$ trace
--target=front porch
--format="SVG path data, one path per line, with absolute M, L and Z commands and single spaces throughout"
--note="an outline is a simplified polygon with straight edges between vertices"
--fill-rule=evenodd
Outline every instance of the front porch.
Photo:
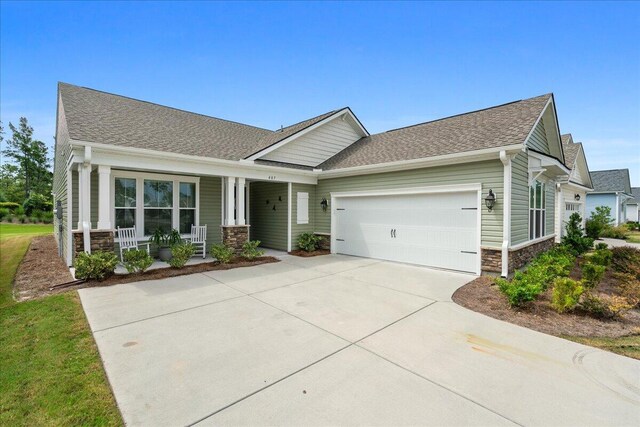
M 193 258 L 192 263 L 213 261 L 208 254 L 212 244 L 225 243 L 239 252 L 248 239 L 262 241 L 262 246 L 281 251 L 292 250 L 291 234 L 293 201 L 291 196 L 295 186 L 302 185 L 309 195 L 316 185 L 292 181 L 311 181 L 309 177 L 282 176 L 290 181 L 280 181 L 280 176 L 272 174 L 261 180 L 253 176 L 226 176 L 214 174 L 215 168 L 208 174 L 189 174 L 159 169 L 144 171 L 121 167 L 115 162 L 109 165 L 78 161 L 70 164 L 68 172 L 67 234 L 60 233 L 61 246 L 65 246 L 65 257 L 70 267 L 79 251 L 112 250 L 118 252 L 117 228 L 135 227 L 139 243 L 147 243 L 156 229 L 178 229 L 183 239 L 189 238 L 192 225 L 207 225 L 206 246 L 207 258 Z M 167 264 L 161 262 L 151 268 L 159 268 Z M 156 249 L 151 244 L 153 256 Z

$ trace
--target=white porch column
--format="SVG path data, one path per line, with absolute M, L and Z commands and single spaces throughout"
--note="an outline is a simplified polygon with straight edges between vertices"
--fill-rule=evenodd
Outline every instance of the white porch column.
M 236 225 L 246 225 L 245 214 L 245 178 L 238 177 L 236 186 L 237 196 Z
M 84 174 L 83 167 L 82 163 L 77 165 L 78 189 L 78 193 L 77 197 L 78 203 L 78 212 L 77 210 L 78 220 L 76 230 L 82 230 L 83 226 L 83 215 L 82 200 L 84 192 L 83 189 L 85 179 L 83 178 Z
M 110 206 L 111 182 L 110 173 L 111 169 L 110 166 L 104 165 L 98 165 L 99 183 L 99 203 L 98 201 L 99 215 L 97 228 L 103 230 L 111 230 Z
M 557 187 L 555 203 L 556 203 L 556 212 L 555 231 L 556 235 L 555 240 L 557 243 L 561 241 L 561 239 L 564 223 L 563 225 L 564 215 L 564 196 L 562 186 L 559 182 L 556 185 Z
M 226 208 L 226 225 L 236 225 L 234 208 L 235 210 L 235 196 L 234 192 L 235 186 L 235 177 L 226 177 L 226 198 L 225 202 Z
M 501 273 L 502 277 L 508 277 L 509 269 L 509 248 L 511 244 L 511 198 L 512 166 L 512 161 L 515 156 L 516 155 L 508 154 L 504 151 L 500 151 L 500 159 L 504 166 L 503 171 L 503 241 L 501 251 Z

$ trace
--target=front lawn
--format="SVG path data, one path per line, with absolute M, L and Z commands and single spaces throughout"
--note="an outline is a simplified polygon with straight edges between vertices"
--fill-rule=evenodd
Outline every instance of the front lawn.
M 12 284 L 16 270 L 33 236 L 51 233 L 51 225 L 30 225 L 0 224 L 0 331 L 0 425 L 123 425 L 103 369 L 97 350 L 76 293 L 67 293 L 26 302 L 16 303 L 12 297 Z
M 640 243 L 640 231 L 631 231 L 627 233 L 627 238 L 626 240 L 631 243 Z
M 564 338 L 583 344 L 596 347 L 636 359 L 640 359 L 640 335 L 632 335 L 630 336 L 626 336 L 614 338 L 602 337 L 591 337 L 569 336 L 562 336 Z

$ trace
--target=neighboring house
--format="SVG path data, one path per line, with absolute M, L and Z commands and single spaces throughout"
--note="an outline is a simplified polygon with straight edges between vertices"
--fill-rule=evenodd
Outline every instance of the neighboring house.
M 219 119 L 81 87 L 59 83 L 54 182 L 54 202 L 60 206 L 61 220 L 56 222 L 61 250 L 70 266 L 78 250 L 114 247 L 114 228 L 136 226 L 142 240 L 158 227 L 175 228 L 186 235 L 192 225 L 208 224 L 208 244 L 222 241 L 236 247 L 248 237 L 262 241 L 263 246 L 283 250 L 294 250 L 299 234 L 310 231 L 325 236 L 333 252 L 416 264 L 474 273 L 495 272 L 505 275 L 524 265 L 533 255 L 553 245 L 557 226 L 556 203 L 560 185 L 572 171 L 565 166 L 553 95 L 549 94 L 372 135 L 347 107 L 274 131 Z M 490 192 L 496 196 L 495 206 L 489 209 L 485 200 Z
M 574 143 L 573 138 L 571 134 L 566 134 L 561 136 L 565 157 L 565 164 L 571 171 L 566 180 L 561 181 L 561 185 L 558 200 L 563 201 L 557 204 L 557 214 L 559 218 L 557 222 L 556 235 L 558 241 L 566 232 L 565 228 L 570 216 L 574 213 L 578 213 L 582 219 L 582 226 L 584 227 L 586 218 L 585 217 L 586 193 L 593 191 L 592 183 L 584 149 L 581 143 Z
M 631 187 L 632 198 L 627 201 L 626 216 L 626 220 L 629 221 L 638 222 L 640 218 L 640 187 Z
M 592 171 L 591 175 L 594 191 L 587 195 L 587 203 L 586 207 L 588 216 L 599 206 L 607 206 L 611 208 L 611 216 L 613 217 L 615 226 L 622 224 L 626 221 L 626 215 L 627 203 L 632 199 L 629 173 L 628 169 L 618 169 L 614 170 Z

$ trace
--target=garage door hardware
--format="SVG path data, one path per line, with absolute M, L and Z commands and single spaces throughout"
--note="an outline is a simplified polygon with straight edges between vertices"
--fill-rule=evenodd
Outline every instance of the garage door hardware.
M 477 254 L 477 252 L 471 251 L 461 251 L 461 253 L 472 254 Z
M 465 210 L 477 210 L 477 207 L 464 208 L 464 207 L 460 209 Z
M 343 242 L 344 240 L 345 239 L 340 239 L 336 238 L 336 241 L 340 241 Z
M 336 210 L 341 211 L 342 210 L 343 211 L 347 209 L 344 208 L 336 208 Z
M 396 234 L 396 229 L 391 229 L 390 233 L 392 238 L 396 238 L 397 237 Z

